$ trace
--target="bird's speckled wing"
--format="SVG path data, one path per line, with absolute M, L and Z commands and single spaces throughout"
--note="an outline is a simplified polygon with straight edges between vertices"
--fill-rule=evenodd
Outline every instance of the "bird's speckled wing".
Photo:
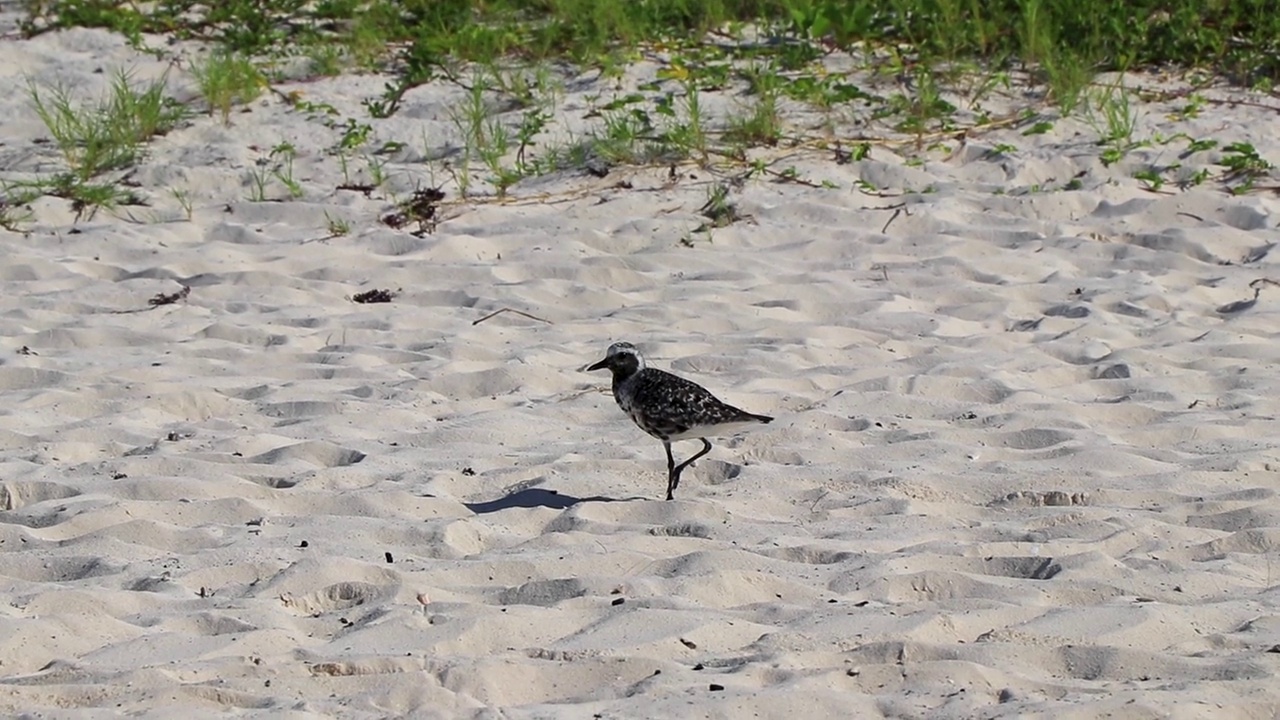
M 619 404 L 644 431 L 663 440 L 680 435 L 695 427 L 747 422 L 768 422 L 764 416 L 755 415 L 724 403 L 698 384 L 661 370 L 646 368 L 614 390 Z

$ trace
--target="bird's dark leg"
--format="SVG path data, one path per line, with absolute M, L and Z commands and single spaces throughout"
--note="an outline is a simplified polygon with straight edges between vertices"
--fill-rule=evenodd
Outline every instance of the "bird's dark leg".
M 711 442 L 704 438 L 700 438 L 704 445 L 703 449 L 673 469 L 669 469 L 669 475 L 668 500 L 672 499 L 673 492 L 678 486 L 681 472 L 687 467 L 691 465 L 698 459 L 709 452 L 712 448 Z M 669 462 L 671 459 L 670 453 L 668 449 Z
M 673 500 L 673 492 L 678 482 L 674 468 L 675 464 L 670 443 L 663 440 L 663 445 L 666 452 L 668 464 L 668 486 L 666 500 Z

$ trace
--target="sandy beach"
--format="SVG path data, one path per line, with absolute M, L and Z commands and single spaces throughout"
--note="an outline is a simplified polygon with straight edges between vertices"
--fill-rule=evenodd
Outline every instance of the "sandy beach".
M 149 204 L 83 213 L 62 197 L 37 198 L 0 243 L 0 715 L 31 717 L 796 718 L 1273 718 L 1280 714 L 1280 306 L 1278 195 L 1182 181 L 1219 165 L 1232 142 L 1280 164 L 1276 97 L 1221 85 L 1198 91 L 1209 104 L 1189 117 L 1176 78 L 1134 74 L 1136 137 L 1157 139 L 1104 166 L 1091 124 L 1075 116 L 1033 135 L 1014 123 L 978 134 L 936 133 L 919 148 L 883 141 L 858 160 L 816 147 L 761 150 L 801 182 L 666 163 L 551 173 L 514 184 L 500 200 L 479 171 L 465 199 L 445 165 L 462 140 L 449 112 L 464 91 L 437 81 L 410 90 L 393 117 L 368 122 L 377 141 L 404 143 L 380 155 L 353 155 L 345 177 L 327 151 L 343 131 L 297 109 L 297 98 L 355 117 L 387 79 L 354 74 L 283 83 L 222 121 L 201 113 L 153 142 L 127 181 Z M 11 182 L 57 171 L 59 155 L 26 97 L 29 84 L 58 81 L 95 98 L 119 67 L 192 98 L 190 73 L 103 30 L 75 29 L 0 45 L 0 176 Z M 724 440 L 685 474 L 675 500 L 666 503 L 664 452 L 614 405 L 606 373 L 584 372 L 616 340 L 636 342 L 655 366 L 697 381 L 730 403 L 777 418 L 770 425 Z M 550 137 L 584 133 L 592 106 L 653 81 L 662 63 L 640 61 L 618 81 L 567 74 Z M 388 225 L 398 201 L 433 186 L 445 190 L 430 222 Z M 255 200 L 253 180 L 287 142 L 300 197 L 274 176 Z M 834 113 L 832 137 L 893 136 L 853 110 Z M 717 183 L 728 188 L 734 219 L 710 228 L 703 208 Z M 705 96 L 709 114 L 733 114 L 737 98 L 732 88 Z M 1133 174 L 1177 162 L 1168 183 L 1154 188 Z M 989 102 L 994 117 L 1014 106 L 1018 88 Z M 345 189 L 374 174 L 387 176 L 374 192 Z M 370 289 L 391 291 L 389 303 L 353 302 Z M 1210 136 L 1220 145 L 1191 155 L 1187 143 Z

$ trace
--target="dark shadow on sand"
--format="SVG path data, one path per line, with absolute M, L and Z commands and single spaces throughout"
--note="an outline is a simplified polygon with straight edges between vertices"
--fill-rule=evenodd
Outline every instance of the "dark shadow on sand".
M 559 493 L 555 491 L 537 488 L 527 488 L 492 501 L 463 504 L 475 514 L 484 514 L 511 508 L 526 508 L 543 507 L 557 509 L 564 509 L 583 502 L 622 502 L 647 499 L 641 497 L 615 498 L 596 496 L 581 498 Z

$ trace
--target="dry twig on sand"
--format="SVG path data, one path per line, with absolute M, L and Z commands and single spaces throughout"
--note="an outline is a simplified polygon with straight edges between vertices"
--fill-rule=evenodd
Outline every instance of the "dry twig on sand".
M 530 319 L 548 324 L 555 324 L 550 321 L 510 307 L 504 307 L 472 322 L 473 326 L 477 325 L 494 317 L 503 313 L 509 312 L 517 314 Z

